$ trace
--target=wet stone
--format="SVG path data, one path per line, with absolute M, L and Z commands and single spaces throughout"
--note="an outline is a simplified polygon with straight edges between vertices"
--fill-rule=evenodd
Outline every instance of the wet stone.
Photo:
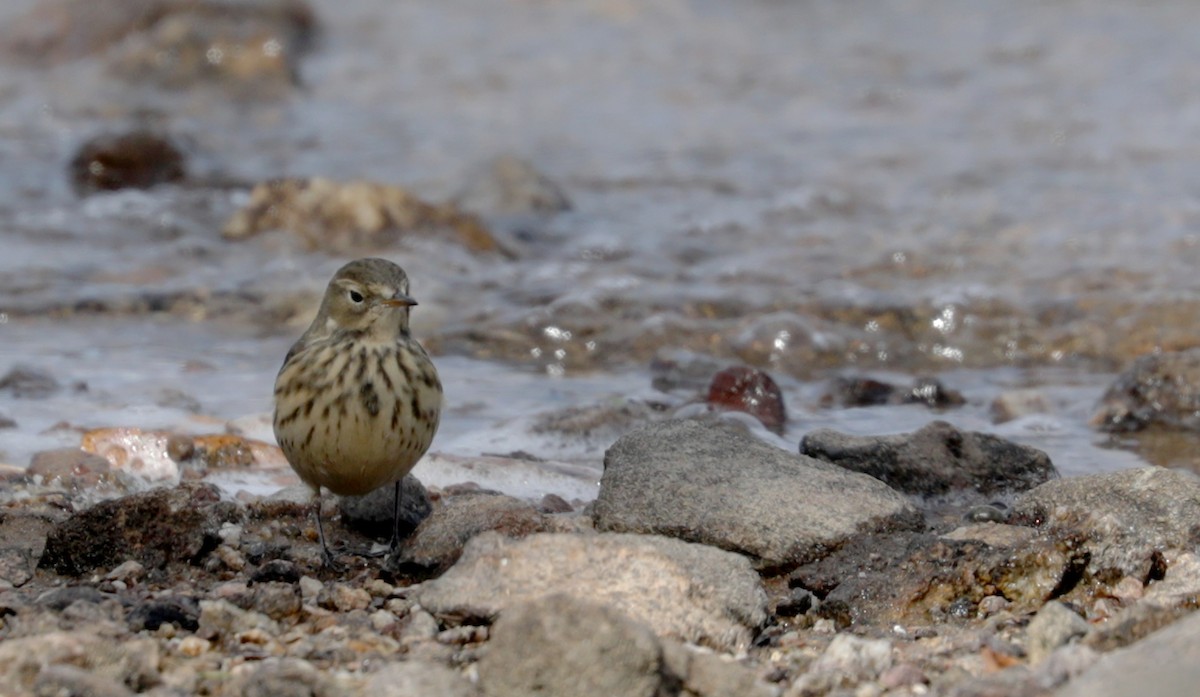
M 947 388 L 938 379 L 931 377 L 917 377 L 910 386 L 904 387 L 872 378 L 871 377 L 837 377 L 820 399 L 821 405 L 827 407 L 864 407 L 894 404 L 921 404 L 937 410 L 961 405 L 966 402 L 961 393 Z
M 9 391 L 14 398 L 35 399 L 47 398 L 62 389 L 57 379 L 47 371 L 36 367 L 25 365 L 16 365 L 7 373 L 0 377 L 0 391 Z
M 109 52 L 107 64 L 112 73 L 130 82 L 154 84 L 169 89 L 186 89 L 204 85 L 216 86 L 232 96 L 257 99 L 281 97 L 299 84 L 299 61 L 310 42 L 315 24 L 314 12 L 301 0 L 255 0 L 236 3 L 179 3 L 170 7 L 150 27 L 131 35 Z
M 309 248 L 335 252 L 364 252 L 391 247 L 408 235 L 420 234 L 436 236 L 458 243 L 468 250 L 479 253 L 505 253 L 500 244 L 478 218 L 450 204 L 435 204 L 424 201 L 405 189 L 378 183 L 361 181 L 339 182 L 317 177 L 310 179 L 279 179 L 258 184 L 251 190 L 248 204 L 233 215 L 221 232 L 226 239 L 239 240 L 270 230 L 286 230 L 298 236 Z
M 777 434 L 782 434 L 787 420 L 782 392 L 776 382 L 764 371 L 744 366 L 735 366 L 720 371 L 712 378 L 706 398 L 706 403 L 718 409 L 745 412 L 755 417 L 768 429 Z
M 106 458 L 85 451 L 79 448 L 63 448 L 35 453 L 27 470 L 27 474 L 32 477 L 40 477 L 44 484 L 55 484 L 71 489 L 87 489 L 112 480 L 114 475 L 112 466 Z
M 794 455 L 723 424 L 685 420 L 673 420 L 646 426 L 621 438 L 607 452 L 599 496 L 592 510 L 598 530 L 668 535 L 745 554 L 760 569 L 789 568 L 821 556 L 855 538 L 873 531 L 909 529 L 924 525 L 922 517 L 903 496 L 877 480 L 807 457 Z
M 82 194 L 131 188 L 144 189 L 160 184 L 177 182 L 185 178 L 185 157 L 178 147 L 166 136 L 145 130 L 134 130 L 124 133 L 103 135 L 92 138 L 81 145 L 69 164 L 69 178 L 76 192 Z
M 1138 431 L 1152 425 L 1200 432 L 1200 348 L 1183 351 L 1148 355 L 1137 359 L 1128 369 L 1121 373 L 1101 398 L 1091 418 L 1092 425 L 1102 430 L 1116 432 Z
M 973 491 L 984 494 L 1027 490 L 1059 475 L 1045 452 L 984 433 L 962 431 L 943 421 L 934 421 L 917 431 L 907 434 L 879 436 L 853 436 L 826 429 L 811 432 L 801 440 L 800 453 L 855 471 L 868 474 L 903 492 L 928 495 L 959 491 Z

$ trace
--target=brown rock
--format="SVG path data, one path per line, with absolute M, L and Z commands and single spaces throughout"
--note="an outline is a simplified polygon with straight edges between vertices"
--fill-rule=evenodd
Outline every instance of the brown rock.
M 778 434 L 782 434 L 786 420 L 785 406 L 780 388 L 768 374 L 760 370 L 744 366 L 736 366 L 719 371 L 713 378 L 709 386 L 706 403 L 719 409 L 745 412 L 754 416 L 770 430 Z
M 159 184 L 181 181 L 185 175 L 185 162 L 183 154 L 168 137 L 145 130 L 135 130 L 124 133 L 102 135 L 93 138 L 81 145 L 69 165 L 69 177 L 76 192 L 82 195 L 96 192 L 132 188 L 145 189 Z
M 236 504 L 222 503 L 217 488 L 208 485 L 184 484 L 176 488 L 155 490 L 102 502 L 56 525 L 49 535 L 39 566 L 66 575 L 79 575 L 100 567 L 114 566 L 128 559 L 135 559 L 148 568 L 160 568 L 171 562 L 196 562 L 217 547 L 220 540 L 218 533 L 221 523 L 238 520 L 241 513 Z
M 280 229 L 297 234 L 310 248 L 340 252 L 373 250 L 390 246 L 409 234 L 433 233 L 457 242 L 471 251 L 481 253 L 505 253 L 499 243 L 477 217 L 460 210 L 452 204 L 430 204 L 403 188 L 365 181 L 338 182 L 318 177 L 309 179 L 279 179 L 256 185 L 250 193 L 250 202 L 227 222 L 221 234 L 228 239 L 243 239 L 264 231 Z

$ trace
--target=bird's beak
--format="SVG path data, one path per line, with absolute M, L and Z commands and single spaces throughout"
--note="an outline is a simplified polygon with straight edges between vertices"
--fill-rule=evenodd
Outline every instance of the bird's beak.
M 418 305 L 417 300 L 406 294 L 398 292 L 396 295 L 389 299 L 383 300 L 382 304 L 391 307 L 409 307 Z

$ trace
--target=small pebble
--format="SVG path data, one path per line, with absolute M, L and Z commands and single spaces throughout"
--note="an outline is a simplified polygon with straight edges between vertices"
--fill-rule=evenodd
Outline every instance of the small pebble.
M 1001 596 L 993 595 L 986 596 L 979 601 L 977 610 L 979 618 L 986 618 L 1007 609 L 1010 604 L 1008 600 Z
M 304 576 L 299 579 L 299 584 L 303 601 L 308 604 L 315 604 L 322 591 L 324 590 L 324 585 L 318 579 L 308 576 Z
M 181 655 L 194 658 L 206 652 L 210 649 L 211 645 L 208 641 L 199 637 L 193 636 L 184 637 L 177 645 L 177 650 Z
M 397 616 L 386 610 L 380 609 L 370 614 L 371 625 L 375 632 L 383 633 L 390 627 L 397 623 Z
M 135 560 L 127 560 L 110 570 L 105 576 L 105 579 L 132 582 L 136 582 L 145 576 L 145 569 L 143 565 Z
M 417 609 L 410 612 L 408 622 L 404 629 L 403 639 L 406 643 L 412 641 L 428 640 L 436 638 L 440 630 L 437 620 L 426 611 Z
M 394 590 L 394 586 L 381 579 L 373 579 L 364 584 L 364 588 L 372 597 L 379 598 L 386 598 L 390 596 Z

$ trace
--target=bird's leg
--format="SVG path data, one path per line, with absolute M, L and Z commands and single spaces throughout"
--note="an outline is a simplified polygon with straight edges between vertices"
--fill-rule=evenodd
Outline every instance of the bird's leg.
M 400 518 L 402 505 L 402 489 L 401 480 L 397 480 L 394 485 L 394 496 L 393 525 L 392 538 L 389 545 L 389 555 L 395 555 L 400 545 L 400 531 L 401 523 Z
M 334 557 L 327 544 L 321 517 L 321 503 L 320 488 L 318 487 L 314 496 L 314 512 L 317 524 L 319 540 L 321 545 L 323 562 L 325 567 L 338 571 L 341 567 Z

